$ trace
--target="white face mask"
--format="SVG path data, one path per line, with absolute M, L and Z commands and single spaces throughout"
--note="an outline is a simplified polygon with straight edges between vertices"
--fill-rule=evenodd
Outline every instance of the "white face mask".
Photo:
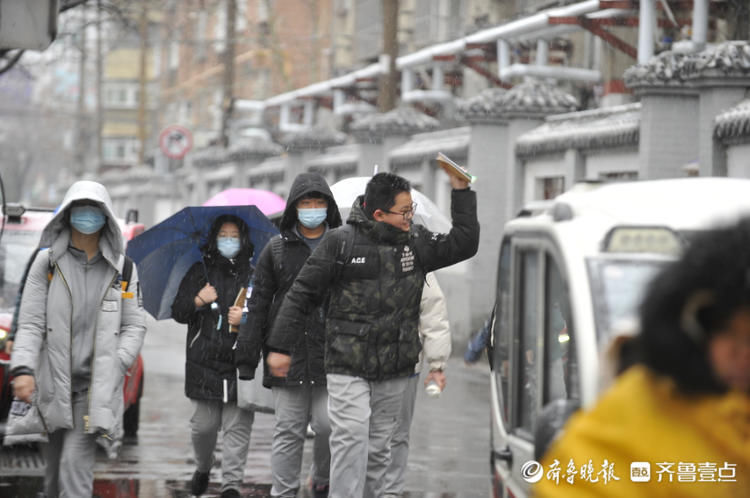
M 307 228 L 312 229 L 317 227 L 325 221 L 327 217 L 327 208 L 298 208 L 298 218 L 301 224 Z
M 239 238 L 233 237 L 217 237 L 217 247 L 219 252 L 225 257 L 229 259 L 233 258 L 239 253 L 241 246 Z

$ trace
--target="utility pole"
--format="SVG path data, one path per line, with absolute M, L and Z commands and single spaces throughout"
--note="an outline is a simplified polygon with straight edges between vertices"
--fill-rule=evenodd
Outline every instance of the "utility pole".
M 226 0 L 226 22 L 224 62 L 223 86 L 222 115 L 220 138 L 221 143 L 224 148 L 228 147 L 229 143 L 229 126 L 233 109 L 233 96 L 235 65 L 235 37 L 237 4 L 237 0 Z
M 140 55 L 139 66 L 139 97 L 137 118 L 138 124 L 138 139 L 139 143 L 138 164 L 144 164 L 146 152 L 147 126 L 146 118 L 147 102 L 147 77 L 148 73 L 147 69 L 148 31 L 148 0 L 141 0 L 139 20 Z
M 398 25 L 399 9 L 398 0 L 382 0 L 383 20 L 383 58 L 387 58 L 388 71 L 381 76 L 379 81 L 378 104 L 378 110 L 381 112 L 386 112 L 391 110 L 395 107 L 396 101 L 397 79 L 396 64 L 396 59 L 398 55 Z
M 87 58 L 87 38 L 86 34 L 87 28 L 86 22 L 87 18 L 86 4 L 81 7 L 81 25 L 79 43 L 80 54 L 79 65 L 78 97 L 77 102 L 77 115 L 76 132 L 77 136 L 76 145 L 76 162 L 75 167 L 76 173 L 80 176 L 86 171 L 86 151 L 85 114 L 85 78 Z
M 103 60 L 102 62 L 102 9 L 101 0 L 97 0 L 96 25 L 96 117 L 96 128 L 95 132 L 96 140 L 96 146 L 97 170 L 101 167 L 103 162 L 102 151 L 102 137 L 103 117 L 102 94 Z

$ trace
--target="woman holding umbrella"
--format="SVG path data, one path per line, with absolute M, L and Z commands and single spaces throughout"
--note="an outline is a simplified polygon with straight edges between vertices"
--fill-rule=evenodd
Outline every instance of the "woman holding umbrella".
M 220 215 L 212 224 L 207 243 L 201 248 L 203 260 L 194 264 L 183 278 L 172 306 L 172 317 L 179 322 L 188 324 L 186 351 L 186 368 L 185 393 L 192 401 L 194 412 L 191 419 L 192 439 L 197 466 L 191 482 L 192 495 L 201 495 L 206 491 L 219 429 L 223 430 L 222 447 L 222 497 L 238 497 L 243 478 L 253 420 L 255 412 L 238 408 L 237 403 L 236 372 L 234 362 L 234 347 L 237 336 L 236 331 L 242 319 L 242 307 L 234 305 L 239 292 L 248 285 L 253 271 L 251 264 L 253 249 L 247 224 L 235 215 Z

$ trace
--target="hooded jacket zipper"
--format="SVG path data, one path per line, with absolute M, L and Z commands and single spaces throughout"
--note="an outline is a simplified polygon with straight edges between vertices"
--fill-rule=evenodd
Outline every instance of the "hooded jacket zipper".
M 87 412 L 84 416 L 85 426 L 85 432 L 88 433 L 90 426 L 90 420 L 89 415 L 91 411 L 91 395 L 93 388 L 94 379 L 97 341 L 98 321 L 105 298 L 108 291 L 115 283 L 120 273 L 115 267 L 115 272 L 113 278 L 107 286 L 99 302 L 95 318 L 94 327 L 94 335 L 91 365 L 91 376 L 89 388 L 87 394 Z M 122 313 L 121 304 L 118 307 L 120 313 Z M 71 380 L 72 378 L 72 371 L 71 373 Z M 117 359 L 119 362 L 119 356 Z
M 71 414 L 71 421 L 75 424 L 73 405 L 72 376 L 73 366 L 72 355 L 73 345 L 72 347 L 73 323 L 73 314 L 72 307 L 73 301 L 72 296 L 72 292 L 57 261 L 55 261 L 54 266 L 55 270 L 60 276 L 69 294 L 71 305 L 69 332 L 69 360 L 70 382 L 70 392 Z M 48 284 L 48 297 L 49 295 L 49 285 L 51 285 L 51 280 Z M 50 258 L 53 256 L 50 252 Z

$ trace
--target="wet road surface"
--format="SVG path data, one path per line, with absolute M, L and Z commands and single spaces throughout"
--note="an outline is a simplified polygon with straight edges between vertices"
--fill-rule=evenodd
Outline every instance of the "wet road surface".
M 189 497 L 189 481 L 195 469 L 190 439 L 189 420 L 193 408 L 183 392 L 185 327 L 171 321 L 151 322 L 142 354 L 145 366 L 145 382 L 137 444 L 124 444 L 118 460 L 109 460 L 104 452 L 100 450 L 95 467 L 95 497 Z M 449 385 L 439 399 L 428 398 L 420 388 L 412 428 L 405 498 L 469 498 L 489 496 L 489 382 L 486 362 L 467 368 L 459 357 L 451 358 L 446 373 Z M 41 488 L 43 465 L 36 450 L 22 448 L 16 449 L 0 448 L 0 497 L 34 497 Z M 268 496 L 271 482 L 270 457 L 273 415 L 256 413 L 244 481 L 243 496 Z M 221 454 L 218 450 L 209 488 L 205 496 L 219 496 Z M 302 469 L 310 469 L 311 439 L 306 443 Z M 307 496 L 306 490 L 301 490 L 299 497 Z

